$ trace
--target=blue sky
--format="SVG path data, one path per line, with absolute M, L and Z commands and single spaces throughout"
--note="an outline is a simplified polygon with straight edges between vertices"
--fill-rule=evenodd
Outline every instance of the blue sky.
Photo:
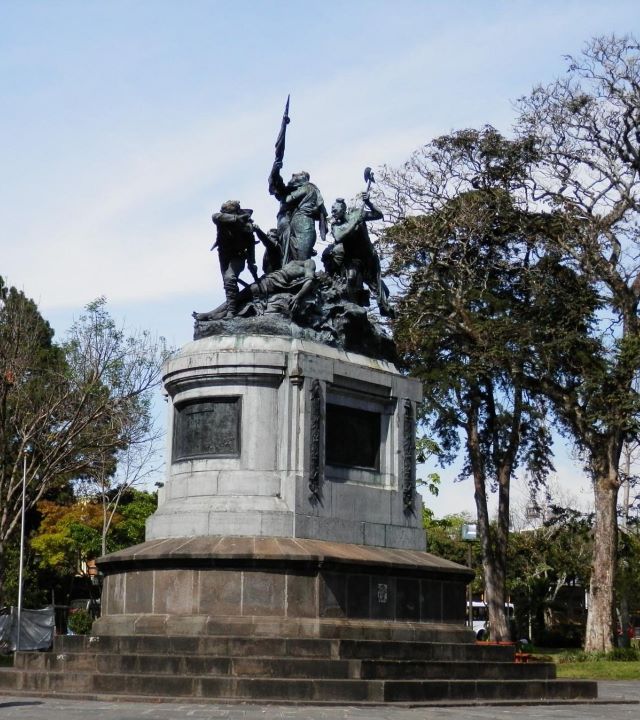
M 277 203 L 267 194 L 266 181 L 285 97 L 291 92 L 291 113 L 284 172 L 307 169 L 329 203 L 337 196 L 351 197 L 362 188 L 362 168 L 402 162 L 418 146 L 443 132 L 490 123 L 508 134 L 513 118 L 512 101 L 539 82 L 548 82 L 564 71 L 563 54 L 575 53 L 590 36 L 611 32 L 640 34 L 640 12 L 635 1 L 547 0 L 478 1 L 403 0 L 334 2 L 159 0 L 63 1 L 0 0 L 0 273 L 35 299 L 60 336 L 88 301 L 105 294 L 113 314 L 133 327 L 147 327 L 179 346 L 192 338 L 191 310 L 210 310 L 223 296 L 215 254 L 209 252 L 215 233 L 209 216 L 225 199 L 239 198 L 264 228 L 273 225 Z M 473 507 L 471 486 L 464 483 L 444 488 L 435 511 L 444 512 Z

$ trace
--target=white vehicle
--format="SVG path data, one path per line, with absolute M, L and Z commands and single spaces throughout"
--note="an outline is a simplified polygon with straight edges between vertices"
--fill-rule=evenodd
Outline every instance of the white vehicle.
M 472 627 L 477 639 L 482 641 L 488 633 L 487 627 L 488 623 L 488 609 L 486 603 L 482 601 L 472 601 Z M 514 618 L 514 605 L 511 603 L 505 603 L 505 607 L 507 614 L 507 622 Z

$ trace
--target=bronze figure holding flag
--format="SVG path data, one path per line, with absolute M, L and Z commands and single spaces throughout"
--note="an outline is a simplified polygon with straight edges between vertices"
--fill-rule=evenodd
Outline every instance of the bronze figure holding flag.
M 313 249 L 316 239 L 315 223 L 318 222 L 320 237 L 324 240 L 327 230 L 327 214 L 322 196 L 317 186 L 310 182 L 310 174 L 305 171 L 294 173 L 288 183 L 285 183 L 280 173 L 283 166 L 287 126 L 290 121 L 288 96 L 275 148 L 275 159 L 269 177 L 269 191 L 280 203 L 277 219 L 278 240 L 282 248 L 283 265 L 292 260 L 307 260 L 315 253 Z

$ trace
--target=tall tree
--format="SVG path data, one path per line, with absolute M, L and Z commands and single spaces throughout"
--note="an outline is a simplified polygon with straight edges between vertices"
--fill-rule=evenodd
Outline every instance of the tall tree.
M 0 604 L 3 599 L 3 585 L 8 544 L 20 528 L 23 478 L 26 480 L 26 505 L 29 510 L 55 485 L 63 486 L 84 467 L 85 461 L 72 452 L 60 441 L 69 437 L 68 424 L 64 403 L 67 392 L 69 370 L 62 350 L 52 343 L 54 332 L 40 314 L 35 304 L 14 287 L 7 287 L 0 277 Z
M 65 485 L 72 481 L 109 477 L 116 471 L 118 456 L 148 431 L 150 393 L 159 381 L 159 369 L 165 355 L 164 344 L 147 336 L 128 338 L 110 324 L 103 299 L 90 305 L 63 345 L 54 345 L 52 329 L 40 315 L 35 304 L 20 292 L 3 284 L 0 313 L 0 600 L 3 593 L 3 561 L 5 544 L 15 535 L 20 526 L 23 474 L 27 510 L 33 508 L 52 487 Z M 104 342 L 96 332 L 100 323 L 119 338 L 118 344 Z
M 507 640 L 509 631 L 505 610 L 506 568 L 511 476 L 519 465 L 525 464 L 535 482 L 541 482 L 551 467 L 550 439 L 544 399 L 524 380 L 534 344 L 558 345 L 558 337 L 564 336 L 562 348 L 555 353 L 564 356 L 574 337 L 582 336 L 587 316 L 594 310 L 594 300 L 588 288 L 545 250 L 549 238 L 571 226 L 571 222 L 559 213 L 545 215 L 528 210 L 521 191 L 536 155 L 530 141 L 507 141 L 491 127 L 480 131 L 468 130 L 439 138 L 415 153 L 403 167 L 382 173 L 383 202 L 394 223 L 382 236 L 390 252 L 390 271 L 401 288 L 394 334 L 408 368 L 424 382 L 425 408 L 431 429 L 439 435 L 447 459 L 454 457 L 463 435 L 465 464 L 460 476 L 473 478 L 487 602 L 493 637 Z M 489 523 L 487 496 L 491 490 L 498 492 L 498 518 L 494 526 Z M 570 296 L 584 300 L 567 312 L 564 301 Z M 541 332 L 541 316 L 552 322 L 553 333 Z
M 565 265 L 597 287 L 602 301 L 601 322 L 591 330 L 596 352 L 582 364 L 582 380 L 578 385 L 555 373 L 538 377 L 547 396 L 553 401 L 558 416 L 577 443 L 593 481 L 595 500 L 595 529 L 585 650 L 607 651 L 613 646 L 614 586 L 618 542 L 616 506 L 621 480 L 619 465 L 624 441 L 639 434 L 640 402 L 632 383 L 640 365 L 640 228 L 640 47 L 633 37 L 599 37 L 588 43 L 580 57 L 569 57 L 568 74 L 550 85 L 537 87 L 529 96 L 520 100 L 519 133 L 535 140 L 540 156 L 528 183 L 534 200 L 580 218 L 580 232 L 557 236 L 557 244 Z
M 160 369 L 168 353 L 163 338 L 157 339 L 145 330 L 129 334 L 124 327 L 119 328 L 107 310 L 105 298 L 100 298 L 88 305 L 83 313 L 70 329 L 65 347 L 67 358 L 78 383 L 99 382 L 112 406 L 112 413 L 104 418 L 109 424 L 116 442 L 109 442 L 96 449 L 97 461 L 92 469 L 81 478 L 76 488 L 80 495 L 98 498 L 102 509 L 101 541 L 103 554 L 107 553 L 107 537 L 123 495 L 133 487 L 142 485 L 157 473 L 161 464 L 160 449 L 162 434 L 155 421 L 153 413 L 153 400 L 159 379 Z

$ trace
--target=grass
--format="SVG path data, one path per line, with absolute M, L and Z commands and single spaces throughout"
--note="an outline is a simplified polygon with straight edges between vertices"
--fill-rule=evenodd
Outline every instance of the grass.
M 580 650 L 550 649 L 534 648 L 534 656 L 542 660 L 553 661 L 556 665 L 557 677 L 569 679 L 616 680 L 640 680 L 640 651 L 636 649 L 626 650 L 618 648 L 607 654 L 597 653 L 587 654 Z
M 604 660 L 597 660 L 573 663 L 556 664 L 557 678 L 576 679 L 609 680 L 640 680 L 640 661 L 617 661 L 613 662 Z

